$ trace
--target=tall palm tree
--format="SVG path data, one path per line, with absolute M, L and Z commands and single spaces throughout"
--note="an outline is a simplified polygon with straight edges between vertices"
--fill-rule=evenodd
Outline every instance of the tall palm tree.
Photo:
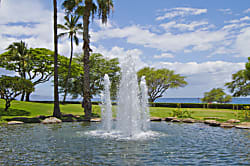
M 57 0 L 53 0 L 54 16 L 54 107 L 53 116 L 59 118 L 61 117 L 61 114 L 59 105 L 59 101 L 58 86 L 58 44 L 57 27 Z
M 104 24 L 107 23 L 108 17 L 111 12 L 113 8 L 113 1 L 111 0 L 96 0 L 98 1 L 90 0 L 65 0 L 63 4 L 66 10 L 70 11 L 70 12 L 75 10 L 75 12 L 83 18 L 83 47 L 82 47 L 84 54 L 83 62 L 84 64 L 84 95 L 84 100 L 83 100 L 85 116 L 86 120 L 90 120 L 91 119 L 92 107 L 91 103 L 90 86 L 90 78 L 89 73 L 90 69 L 89 65 L 90 61 L 89 59 L 91 50 L 90 47 L 90 39 L 89 30 L 90 18 L 92 15 L 92 20 L 96 14 L 97 14 Z
M 18 72 L 21 78 L 26 79 L 26 72 L 27 66 L 26 59 L 29 55 L 29 51 L 25 42 L 21 41 L 22 42 L 15 42 L 12 44 L 8 46 L 6 50 L 10 51 L 12 58 L 16 60 L 19 60 L 18 65 L 17 63 L 18 68 L 16 72 Z M 21 101 L 23 101 L 25 96 L 25 91 L 23 91 L 21 97 Z
M 71 66 L 73 55 L 73 41 L 75 41 L 75 44 L 78 45 L 79 43 L 78 37 L 77 36 L 77 32 L 82 28 L 82 24 L 78 23 L 80 16 L 74 16 L 71 14 L 70 16 L 68 15 L 64 17 L 65 21 L 64 25 L 60 24 L 58 24 L 58 28 L 64 30 L 65 32 L 60 33 L 58 36 L 59 38 L 65 36 L 66 34 L 70 38 L 71 46 L 70 59 L 69 64 L 67 77 L 65 81 L 65 90 L 64 92 L 63 105 L 65 102 L 68 90 L 68 80 L 71 76 Z

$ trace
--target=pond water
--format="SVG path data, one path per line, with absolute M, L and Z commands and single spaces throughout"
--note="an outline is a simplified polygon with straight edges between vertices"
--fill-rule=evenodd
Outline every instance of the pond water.
M 161 122 L 155 122 L 150 124 L 151 128 L 150 134 L 146 134 L 138 138 L 131 139 L 115 137 L 110 137 L 104 134 L 99 134 L 95 131 L 101 127 L 101 123 L 65 123 L 52 125 L 34 124 L 28 124 L 12 126 L 4 125 L 0 126 L 0 165 L 120 165 L 118 166 L 127 165 L 250 165 L 250 132 L 246 130 L 217 128 L 198 123 L 194 124 L 181 124 Z

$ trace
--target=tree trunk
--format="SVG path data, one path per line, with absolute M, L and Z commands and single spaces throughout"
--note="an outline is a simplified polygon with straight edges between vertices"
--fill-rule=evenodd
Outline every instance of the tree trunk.
M 72 35 L 70 36 L 71 40 L 71 52 L 69 64 L 68 70 L 68 74 L 65 82 L 65 88 L 63 102 L 61 103 L 65 104 L 66 99 L 68 90 L 68 81 L 71 76 L 71 66 L 73 55 L 73 36 Z
M 59 105 L 59 101 L 58 86 L 58 45 L 57 28 L 57 0 L 53 0 L 54 14 L 54 107 L 53 116 L 59 118 L 61 117 L 61 114 Z
M 31 93 L 26 93 L 25 100 L 26 101 L 30 101 L 30 97 Z
M 92 2 L 91 0 L 85 0 L 85 7 L 83 19 L 83 39 L 84 43 L 83 46 L 84 56 L 83 60 L 84 66 L 84 87 L 83 85 L 84 91 L 84 106 L 85 118 L 86 120 L 90 120 L 92 111 L 91 109 L 92 105 L 91 105 L 90 86 L 90 81 L 89 70 L 90 72 L 89 61 L 90 51 L 89 42 L 90 44 L 89 37 L 89 21 L 91 8 Z
M 24 101 L 25 93 L 25 91 L 23 91 L 21 95 L 21 99 L 19 100 Z
M 6 99 L 8 100 L 4 100 L 6 101 L 5 106 L 5 110 L 6 112 L 11 105 L 10 102 L 12 101 L 10 100 Z

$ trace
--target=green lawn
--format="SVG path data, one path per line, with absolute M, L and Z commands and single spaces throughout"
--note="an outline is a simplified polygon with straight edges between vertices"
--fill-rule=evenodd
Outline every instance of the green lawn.
M 40 115 L 52 115 L 53 111 L 53 104 L 37 103 L 29 102 L 13 101 L 10 108 L 13 109 L 12 112 L 6 113 L 5 114 L 3 110 L 4 106 L 4 100 L 0 100 L 0 115 L 2 115 L 0 121 L 4 121 L 5 118 L 18 117 L 34 117 Z M 229 109 L 212 109 L 188 108 L 190 109 L 185 108 L 182 110 L 190 111 L 192 112 L 191 116 L 195 119 L 199 119 L 201 120 L 207 117 L 215 117 L 219 118 L 219 121 L 225 121 L 229 119 L 233 119 L 237 118 L 236 115 L 237 111 Z M 80 104 L 68 104 L 64 105 L 60 105 L 61 111 L 62 113 L 67 114 L 80 115 L 84 115 L 84 113 L 83 109 Z M 177 110 L 175 108 L 159 107 L 150 107 L 150 115 L 154 117 L 165 117 L 172 116 L 173 110 Z M 93 105 L 93 113 L 96 114 L 100 115 L 100 106 L 96 105 Z M 115 114 L 116 107 L 113 107 L 114 116 Z M 10 115 L 12 116 L 6 116 L 6 114 Z

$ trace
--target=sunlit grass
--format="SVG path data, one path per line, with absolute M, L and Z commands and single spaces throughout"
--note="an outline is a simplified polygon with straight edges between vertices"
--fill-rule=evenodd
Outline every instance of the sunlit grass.
M 16 115 L 12 116 L 2 116 L 0 121 L 4 121 L 5 118 L 17 117 L 35 117 L 39 115 L 43 115 L 48 116 L 53 114 L 53 104 L 43 103 L 24 102 L 18 101 L 13 101 L 10 108 L 13 109 L 22 110 L 29 113 L 29 115 L 25 114 L 25 116 L 21 115 L 20 116 Z M 192 112 L 191 116 L 193 117 L 191 118 L 203 120 L 204 118 L 211 117 L 217 117 L 219 121 L 225 121 L 229 119 L 233 119 L 237 118 L 236 113 L 237 111 L 229 109 L 211 109 L 191 108 L 181 108 L 184 110 L 190 111 Z M 83 115 L 84 115 L 84 111 L 80 104 L 67 104 L 63 105 L 60 105 L 61 112 L 64 114 Z M 150 107 L 150 116 L 155 117 L 163 117 L 161 118 L 172 116 L 172 111 L 177 108 L 158 107 Z M 100 106 L 96 105 L 93 105 L 92 108 L 94 114 L 101 115 L 101 110 Z M 3 111 L 4 105 L 4 100 L 0 100 L 0 110 Z M 115 117 L 115 114 L 116 106 L 113 106 L 113 114 Z

